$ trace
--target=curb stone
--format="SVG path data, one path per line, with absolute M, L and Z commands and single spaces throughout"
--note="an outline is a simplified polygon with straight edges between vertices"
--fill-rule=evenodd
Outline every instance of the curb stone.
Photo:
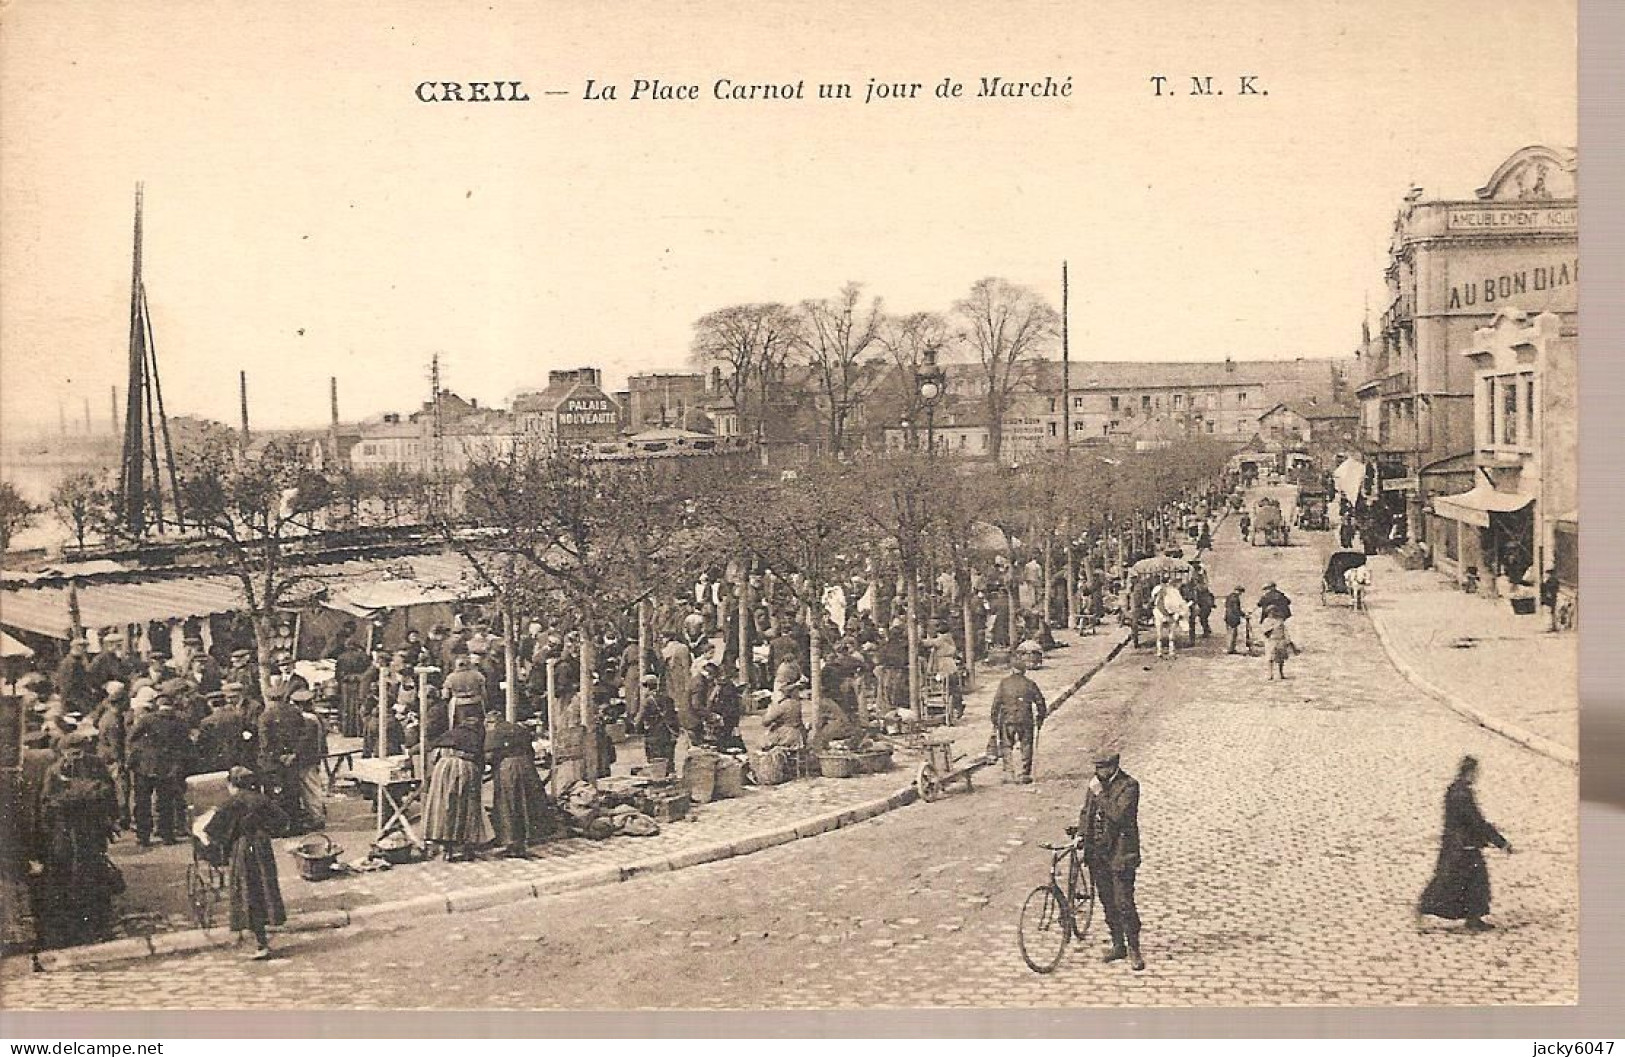
M 1578 766 L 1577 751 L 1475 708 L 1452 694 L 1439 688 L 1426 679 L 1406 657 L 1394 646 L 1389 632 L 1375 610 L 1368 607 L 1366 611 L 1379 640 L 1391 663 L 1415 687 L 1469 720 L 1530 750 L 1571 767 Z
M 914 803 L 918 798 L 912 783 L 895 793 L 790 825 L 631 864 L 591 868 L 538 881 L 508 882 L 342 910 L 332 910 L 293 915 L 276 933 L 289 933 L 373 926 L 412 918 L 463 913 L 618 883 L 634 878 L 673 871 L 744 855 L 840 829 Z M 231 930 L 210 928 L 168 932 L 40 953 L 37 958 L 38 971 L 56 971 L 233 946 L 239 939 Z M 1126 629 L 1118 642 L 1101 661 L 1088 668 L 1057 698 L 1050 711 L 1058 710 L 1122 651 L 1129 641 Z

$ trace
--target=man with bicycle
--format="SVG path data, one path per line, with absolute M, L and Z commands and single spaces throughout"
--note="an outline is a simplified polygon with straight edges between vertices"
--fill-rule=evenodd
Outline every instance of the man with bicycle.
M 1077 829 L 1084 859 L 1111 936 L 1111 948 L 1102 958 L 1106 963 L 1128 959 L 1133 970 L 1140 971 L 1146 967 L 1138 944 L 1141 927 L 1134 896 L 1135 874 L 1141 860 L 1137 817 L 1139 796 L 1139 783 L 1120 768 L 1118 752 L 1099 753 L 1094 760 L 1095 777 L 1090 781 Z

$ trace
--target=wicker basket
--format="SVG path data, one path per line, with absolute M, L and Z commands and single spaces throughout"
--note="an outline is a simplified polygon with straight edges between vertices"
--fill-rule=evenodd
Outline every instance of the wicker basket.
M 333 875 L 334 866 L 344 849 L 334 844 L 323 832 L 302 842 L 292 850 L 300 875 L 304 880 L 314 882 L 327 879 Z
M 861 773 L 860 760 L 856 754 L 848 753 L 825 753 L 817 755 L 821 776 L 831 778 L 849 778 Z
M 774 749 L 752 755 L 750 764 L 752 774 L 757 784 L 763 786 L 771 786 L 786 783 L 796 776 L 796 760 L 794 754 L 784 749 Z

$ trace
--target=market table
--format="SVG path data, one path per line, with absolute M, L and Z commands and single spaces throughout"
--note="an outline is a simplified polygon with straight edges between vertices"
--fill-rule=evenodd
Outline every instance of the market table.
M 351 773 L 357 784 L 373 787 L 377 817 L 376 841 L 396 832 L 402 833 L 414 844 L 422 847 L 425 843 L 414 827 L 408 812 L 420 801 L 421 781 L 410 772 L 410 756 L 403 755 L 389 758 L 364 758 L 351 761 Z

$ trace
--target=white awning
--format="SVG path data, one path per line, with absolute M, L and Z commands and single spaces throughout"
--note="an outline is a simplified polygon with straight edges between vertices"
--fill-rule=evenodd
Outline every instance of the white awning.
M 1486 483 L 1481 482 L 1467 492 L 1446 496 L 1435 497 L 1432 502 L 1434 512 L 1440 516 L 1482 528 L 1490 527 L 1490 514 L 1509 513 L 1521 510 L 1534 501 L 1534 497 L 1525 494 L 1499 491 Z
M 1333 472 L 1333 478 L 1336 489 L 1348 502 L 1353 503 L 1358 497 L 1366 475 L 1366 466 L 1364 462 L 1356 458 L 1351 457 L 1344 460 Z

